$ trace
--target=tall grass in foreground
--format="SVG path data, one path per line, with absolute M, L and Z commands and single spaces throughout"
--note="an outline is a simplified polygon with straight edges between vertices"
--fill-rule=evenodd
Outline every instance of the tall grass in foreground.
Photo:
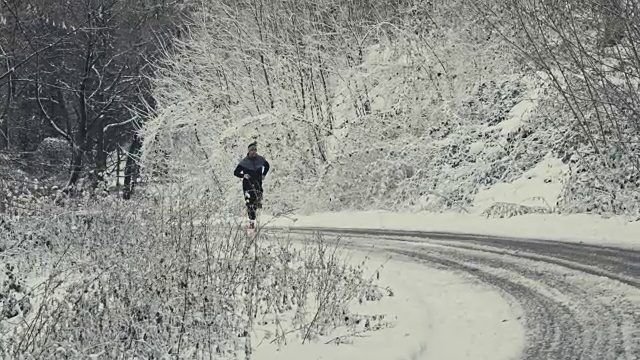
M 163 191 L 135 203 L 105 198 L 84 203 L 81 208 L 43 208 L 38 215 L 3 217 L 0 239 L 0 263 L 6 264 L 6 273 L 0 276 L 0 357 L 22 359 L 60 358 L 69 359 L 103 358 L 188 359 L 251 358 L 255 339 L 283 345 L 290 341 L 308 342 L 328 334 L 333 328 L 358 324 L 358 317 L 348 312 L 353 301 L 379 300 L 383 294 L 364 276 L 362 267 L 353 267 L 340 249 L 320 238 L 305 245 L 294 245 L 286 234 L 270 235 L 258 232 L 255 237 L 247 235 L 241 226 L 232 220 L 220 220 L 209 209 L 208 200 L 198 198 L 177 188 Z

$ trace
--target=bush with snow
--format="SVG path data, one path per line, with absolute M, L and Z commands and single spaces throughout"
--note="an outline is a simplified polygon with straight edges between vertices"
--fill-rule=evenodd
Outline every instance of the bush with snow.
M 48 173 L 55 172 L 61 172 L 68 170 L 72 149 L 67 140 L 55 138 L 45 138 L 39 145 L 36 151 L 37 158 L 40 162 L 44 171 Z
M 357 302 L 375 301 L 386 295 L 364 274 L 362 266 L 352 265 L 344 252 L 327 240 L 316 238 L 307 245 L 296 245 L 284 234 L 261 234 L 249 237 L 236 222 L 212 216 L 205 201 L 184 189 L 173 187 L 166 194 L 133 203 L 110 199 L 84 203 L 81 211 L 47 209 L 46 216 L 2 217 L 0 241 L 0 259 L 6 267 L 0 279 L 0 357 L 32 359 L 55 356 L 76 359 L 98 356 L 110 358 L 128 357 L 164 358 L 168 356 L 187 359 L 217 357 L 224 358 L 243 357 L 248 359 L 257 344 L 251 342 L 257 328 L 269 331 L 271 340 L 281 343 L 296 341 L 315 341 L 329 336 L 335 328 L 353 328 L 352 320 L 362 316 L 350 313 L 350 306 Z

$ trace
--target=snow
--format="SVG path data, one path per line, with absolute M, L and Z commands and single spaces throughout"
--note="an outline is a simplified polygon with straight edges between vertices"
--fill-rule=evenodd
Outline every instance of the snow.
M 390 259 L 382 255 L 355 251 L 353 255 L 354 264 L 367 255 L 367 266 L 371 271 L 381 266 L 379 283 L 381 287 L 391 287 L 395 296 L 383 298 L 380 302 L 353 307 L 357 313 L 386 314 L 393 318 L 394 326 L 375 331 L 354 339 L 352 344 L 325 344 L 321 342 L 308 344 L 290 343 L 278 351 L 277 347 L 265 341 L 257 348 L 253 358 L 257 360 L 296 360 L 300 359 L 329 360 L 347 359 L 352 360 L 418 360 L 423 359 L 454 360 L 511 359 L 521 353 L 524 341 L 524 330 L 518 319 L 522 312 L 519 308 L 510 304 L 496 292 L 484 285 L 474 284 L 467 279 L 447 271 L 431 269 L 420 264 L 397 257 Z M 254 343 L 259 343 L 261 339 L 257 337 Z
M 34 269 L 23 276 L 19 282 L 23 290 L 19 292 L 8 293 L 4 295 L 13 295 L 17 301 L 26 299 L 29 305 L 26 313 L 20 309 L 18 315 L 9 319 L 4 319 L 0 318 L 0 335 L 5 335 L 12 332 L 19 333 L 25 332 L 36 317 L 39 316 L 37 310 L 46 305 L 46 302 L 52 299 L 61 300 L 63 297 L 63 293 L 69 283 L 64 283 L 54 289 L 53 292 L 48 292 L 50 284 L 49 281 L 53 281 L 53 268 L 50 264 L 40 263 L 38 270 Z M 5 285 L 8 279 L 6 274 L 0 274 L 0 285 Z M 73 276 L 74 279 L 78 276 Z
M 636 249 L 640 249 L 640 222 L 634 222 L 622 217 L 605 218 L 600 216 L 581 214 L 562 215 L 552 214 L 530 214 L 508 218 L 489 218 L 476 214 L 464 214 L 452 212 L 442 213 L 406 213 L 382 211 L 366 211 L 362 212 L 345 212 L 319 213 L 292 218 L 270 218 L 263 215 L 264 226 L 279 227 L 318 227 L 376 229 L 388 229 L 464 233 L 553 240 L 596 245 L 617 246 Z
M 539 89 L 533 88 L 526 94 L 530 97 L 526 97 L 521 101 L 511 108 L 508 114 L 509 118 L 495 126 L 501 130 L 502 135 L 506 135 L 518 129 L 526 122 L 527 122 L 538 105 L 537 100 L 539 95 L 538 94 Z
M 534 167 L 527 171 L 518 179 L 510 183 L 499 182 L 491 187 L 480 190 L 475 196 L 473 205 L 475 210 L 482 212 L 495 203 L 509 203 L 527 206 L 539 206 L 551 210 L 557 208 L 558 201 L 563 192 L 564 186 L 564 182 L 568 174 L 568 167 L 558 159 L 551 156 L 547 156 Z

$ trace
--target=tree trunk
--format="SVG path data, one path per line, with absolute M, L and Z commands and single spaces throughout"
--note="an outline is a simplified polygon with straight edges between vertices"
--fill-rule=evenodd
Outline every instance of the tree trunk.
M 123 197 L 123 199 L 130 199 L 132 193 L 134 189 L 135 183 L 135 179 L 138 175 L 139 171 L 139 168 L 137 160 L 142 146 L 142 140 L 138 134 L 134 134 L 134 138 L 128 150 L 128 151 L 125 169 Z
M 97 125 L 96 142 L 96 146 L 95 171 L 95 178 L 97 182 L 105 182 L 105 174 L 107 170 L 107 154 L 105 150 L 105 138 L 104 129 L 101 122 Z
M 68 192 L 75 186 L 80 177 L 83 165 L 83 156 L 85 152 L 92 150 L 87 141 L 88 123 L 87 98 L 87 86 L 91 70 L 91 65 L 93 60 L 94 42 L 93 34 L 89 35 L 85 56 L 84 75 L 77 93 L 78 109 L 78 121 L 77 128 L 74 135 L 75 146 L 73 150 L 73 155 L 71 165 L 71 175 L 68 183 L 66 187 Z
M 4 150 L 4 149 L 8 148 L 9 144 L 8 117 L 5 116 L 4 118 L 0 118 L 0 150 Z
M 77 145 L 73 147 L 70 167 L 71 169 L 71 175 L 64 191 L 68 193 L 73 189 L 77 183 L 79 179 L 83 168 L 82 163 L 82 158 L 84 154 L 82 150 L 79 146 L 79 144 L 75 144 Z
M 121 170 L 121 150 L 120 146 L 116 146 L 116 158 L 115 171 L 116 175 L 115 179 L 116 179 L 115 185 L 116 189 L 118 189 L 119 191 L 120 185 L 120 180 L 119 182 Z
M 9 81 L 7 86 L 7 90 L 6 99 L 3 108 L 0 109 L 0 150 L 3 150 L 9 148 L 9 120 L 10 108 L 12 104 L 13 90 L 13 86 L 11 80 L 11 75 L 9 75 Z
M 66 192 L 68 192 L 74 188 L 80 178 L 83 168 L 83 159 L 85 152 L 91 148 L 87 142 L 85 117 L 81 116 L 77 129 L 74 135 L 75 146 L 73 146 L 71 164 L 71 173 L 70 178 L 66 187 Z
M 8 120 L 10 112 L 10 108 L 12 104 L 13 92 L 13 76 L 10 72 L 8 75 L 8 77 L 5 103 L 2 109 L 0 109 L 0 150 L 7 149 L 9 146 L 9 129 Z M 5 59 L 6 71 L 9 72 L 12 66 L 9 56 L 0 45 L 0 50 L 2 54 Z

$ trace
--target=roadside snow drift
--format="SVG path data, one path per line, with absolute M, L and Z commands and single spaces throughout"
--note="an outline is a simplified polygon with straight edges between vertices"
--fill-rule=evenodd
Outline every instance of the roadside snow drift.
M 303 216 L 281 217 L 275 218 L 262 214 L 261 221 L 264 226 L 292 228 L 300 227 L 380 229 L 405 230 L 460 233 L 562 241 L 640 249 L 640 223 L 636 221 L 629 221 L 619 217 L 606 218 L 587 214 L 560 215 L 554 214 L 532 214 L 507 218 L 490 218 L 477 214 L 463 214 L 452 212 L 434 214 L 425 212 L 409 213 L 378 211 L 368 212 L 349 212 L 319 213 Z

